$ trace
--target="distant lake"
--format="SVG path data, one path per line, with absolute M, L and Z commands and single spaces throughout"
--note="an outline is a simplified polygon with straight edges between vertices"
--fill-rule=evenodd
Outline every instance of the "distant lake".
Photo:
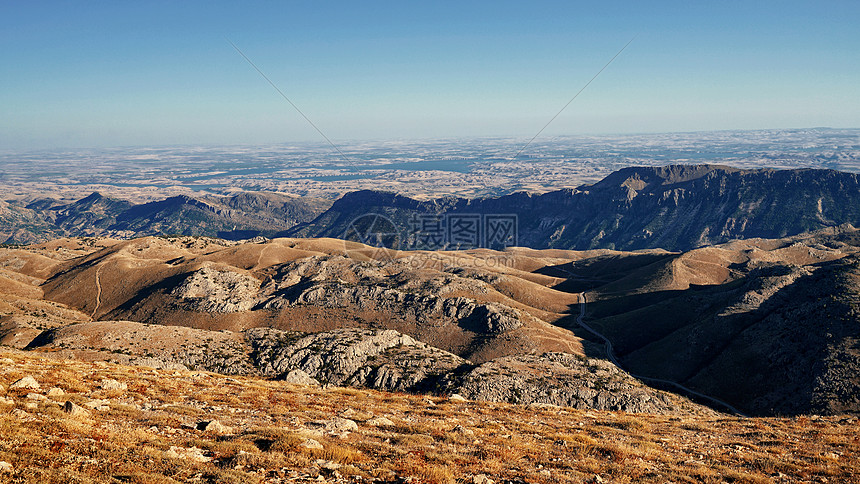
M 462 159 L 460 160 L 427 160 L 412 162 L 400 162 L 363 166 L 357 169 L 401 170 L 412 171 L 442 171 L 462 173 L 469 173 L 476 160 L 470 160 Z

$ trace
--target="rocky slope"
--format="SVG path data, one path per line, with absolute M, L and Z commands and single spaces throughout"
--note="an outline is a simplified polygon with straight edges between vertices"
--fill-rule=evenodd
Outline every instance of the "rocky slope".
M 448 252 L 390 251 L 334 239 L 281 239 L 242 243 L 192 237 L 115 240 L 70 240 L 0 251 L 0 292 L 7 306 L 0 305 L 0 341 L 43 351 L 77 351 L 129 362 L 150 358 L 191 368 L 405 391 L 461 392 L 475 398 L 670 413 L 677 405 L 603 360 L 616 361 L 634 375 L 673 381 L 754 414 L 860 413 L 856 375 L 860 362 L 857 352 L 859 230 L 845 226 L 783 239 L 752 239 L 678 253 L 656 250 L 634 252 L 514 249 Z M 580 319 L 612 342 L 612 355 L 606 355 L 605 341 L 578 324 Z M 585 290 L 588 304 L 579 304 Z
M 149 325 L 124 321 L 101 321 L 75 324 L 39 333 L 24 349 L 83 360 L 100 360 L 163 369 L 211 371 L 231 375 L 261 376 L 307 385 L 330 385 L 438 395 L 461 394 L 473 400 L 547 404 L 561 406 L 658 414 L 706 414 L 708 410 L 670 393 L 651 389 L 604 361 L 561 353 L 504 357 L 479 365 L 391 330 L 343 329 L 318 333 L 285 332 L 268 328 L 257 328 L 238 333 Z
M 860 227 L 860 175 L 829 170 L 746 170 L 714 165 L 672 165 L 661 167 L 631 167 L 614 172 L 598 183 L 539 195 L 517 193 L 493 199 L 469 199 L 446 198 L 421 202 L 390 193 L 364 191 L 347 194 L 314 221 L 288 230 L 284 235 L 308 237 L 348 237 L 355 232 L 355 223 L 369 214 L 379 214 L 392 222 L 397 236 L 389 238 L 401 248 L 421 247 L 422 229 L 414 224 L 417 216 L 516 215 L 518 231 L 515 245 L 537 248 L 589 249 L 598 248 L 625 250 L 656 248 L 677 251 L 726 242 L 733 239 L 762 238 L 779 238 L 847 223 Z M 445 241 L 452 247 L 457 247 L 457 241 L 449 236 Z

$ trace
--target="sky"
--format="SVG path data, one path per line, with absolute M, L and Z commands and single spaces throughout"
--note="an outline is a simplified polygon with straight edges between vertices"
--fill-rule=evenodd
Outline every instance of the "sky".
M 634 40 L 544 132 L 543 136 L 749 129 L 860 126 L 860 1 L 730 1 L 710 2 L 572 1 L 412 2 L 340 1 L 201 2 L 189 1 L 21 2 L 6 0 L 0 4 L 0 151 L 88 147 L 251 144 L 315 141 L 323 139 L 229 44 L 233 42 L 333 141 L 508 136 L 530 139 L 629 41 Z

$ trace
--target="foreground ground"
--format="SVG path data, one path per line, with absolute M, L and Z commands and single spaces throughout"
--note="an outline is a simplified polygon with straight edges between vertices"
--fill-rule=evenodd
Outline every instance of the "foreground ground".
M 860 478 L 860 441 L 855 417 L 804 417 L 791 419 L 716 417 L 670 417 L 476 402 L 349 389 L 297 386 L 254 378 L 228 377 L 212 373 L 163 370 L 47 358 L 5 348 L 0 351 L 0 482 L 126 482 L 149 483 L 186 482 L 358 482 L 381 481 L 408 482 L 671 482 L 857 482 Z

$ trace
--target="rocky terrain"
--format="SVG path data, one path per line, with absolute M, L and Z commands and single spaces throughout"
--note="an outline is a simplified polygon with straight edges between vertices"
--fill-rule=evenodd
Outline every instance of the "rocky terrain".
M 783 239 L 752 239 L 678 253 L 656 250 L 632 252 L 510 248 L 505 251 L 392 251 L 334 239 L 280 239 L 240 242 L 204 238 L 72 239 L 0 251 L 0 343 L 30 350 L 163 368 L 196 369 L 305 382 L 446 395 L 454 392 L 476 399 L 656 413 L 700 414 L 709 410 L 666 392 L 671 390 L 711 406 L 716 398 L 746 413 L 765 415 L 860 413 L 857 346 L 859 230 L 845 226 Z
M 408 482 L 435 484 L 528 482 L 533 483 L 669 482 L 810 483 L 857 482 L 860 456 L 854 417 L 741 418 L 712 414 L 697 416 L 668 416 L 567 408 L 541 404 L 517 405 L 471 401 L 460 396 L 431 397 L 334 387 L 309 386 L 281 381 L 177 369 L 159 369 L 66 359 L 58 354 L 0 349 L 0 481 L 13 483 L 126 482 L 258 483 L 319 482 L 345 483 Z
M 496 198 L 468 199 L 450 197 L 426 201 L 419 201 L 392 193 L 365 191 L 347 194 L 314 221 L 288 230 L 283 235 L 309 237 L 343 237 L 350 233 L 351 224 L 366 214 L 381 214 L 395 225 L 398 248 L 421 248 L 421 229 L 415 226 L 415 216 L 516 215 L 518 231 L 515 245 L 537 248 L 584 249 L 601 248 L 623 250 L 654 248 L 679 251 L 741 239 L 756 238 L 780 238 L 847 223 L 860 227 L 860 175 L 829 170 L 747 170 L 715 165 L 670 165 L 661 167 L 631 167 L 618 170 L 597 183 L 538 195 L 522 192 Z M 448 238 L 448 247 L 457 248 L 457 241 Z

